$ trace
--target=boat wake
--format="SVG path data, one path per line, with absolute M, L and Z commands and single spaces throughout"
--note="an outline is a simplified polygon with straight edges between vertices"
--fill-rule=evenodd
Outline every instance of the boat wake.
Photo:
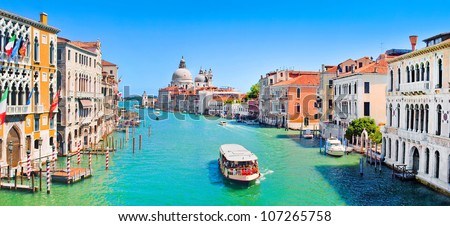
M 275 172 L 272 170 L 266 169 L 260 172 L 260 178 L 258 178 L 255 182 L 255 184 L 260 184 L 262 180 L 263 181 L 266 180 L 266 175 L 269 175 Z

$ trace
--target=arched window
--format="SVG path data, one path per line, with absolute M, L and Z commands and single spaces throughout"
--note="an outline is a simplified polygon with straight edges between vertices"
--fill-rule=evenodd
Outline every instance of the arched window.
M 399 103 L 397 106 L 397 116 L 396 114 L 397 118 L 397 128 L 400 128 L 400 124 L 401 122 L 400 118 L 401 118 L 400 114 L 401 110 L 400 105 Z
M 429 107 L 427 103 L 425 106 L 425 119 L 426 117 L 425 124 L 425 133 L 428 133 L 429 119 Z
M 419 132 L 422 132 L 420 133 L 424 132 L 424 126 L 425 120 L 424 116 L 425 118 L 424 112 L 425 114 L 424 106 L 422 105 L 420 105 L 419 113 L 420 115 L 420 119 Z
M 398 159 L 399 154 L 398 156 L 399 152 L 399 142 L 400 141 L 396 140 L 396 153 L 395 156 L 396 154 L 395 160 L 397 163 Z
M 429 62 L 426 62 L 426 81 L 429 81 L 430 77 L 430 67 Z
M 428 148 L 426 148 L 425 155 L 425 173 L 428 174 L 429 174 L 429 164 L 430 152 Z
M 39 40 L 37 36 L 36 36 L 34 40 L 34 61 L 39 61 Z
M 410 81 L 410 73 L 409 66 L 406 67 L 407 79 L 407 83 L 410 83 L 411 79 Z
M 406 116 L 406 129 L 409 130 L 410 126 L 409 122 L 410 120 L 409 121 L 410 116 L 409 105 L 407 104 L 405 108 L 407 118 Z
M 443 78 L 442 72 L 443 74 L 442 67 L 442 59 L 439 59 L 438 62 L 438 83 L 436 87 L 437 88 L 442 88 L 442 76 Z
M 415 82 L 415 74 L 414 65 L 412 65 L 410 69 L 411 73 L 411 82 Z
M 392 92 L 393 90 L 393 75 L 394 77 L 393 72 L 391 69 L 390 74 L 390 81 L 389 88 L 390 86 L 389 91 Z
M 420 69 L 421 73 L 421 81 L 425 81 L 425 68 L 424 63 L 421 63 L 421 71 Z
M 33 92 L 34 99 L 34 103 L 35 105 L 39 105 L 39 89 L 37 85 L 38 84 L 35 84 L 34 89 L 34 94 Z
M 420 71 L 419 66 L 420 65 L 416 64 L 415 68 L 416 74 L 415 72 L 416 76 L 416 82 L 420 81 Z
M 436 122 L 437 120 L 436 127 L 436 135 L 440 136 L 441 134 L 441 123 L 442 113 L 442 109 L 441 105 L 438 105 L 437 108 L 437 113 Z
M 390 104 L 389 107 L 389 125 L 391 128 L 393 123 L 391 122 L 393 121 L 392 118 L 393 111 L 392 106 L 392 104 Z
M 398 72 L 398 77 L 397 86 L 397 90 L 400 90 L 401 78 L 401 71 L 399 67 Z
M 435 178 L 439 178 L 439 174 L 440 170 L 439 171 L 440 165 L 440 155 L 439 151 L 436 151 L 435 154 Z
M 404 141 L 402 147 L 402 164 L 405 164 L 406 148 L 406 145 Z
M 297 88 L 296 94 L 297 98 L 300 98 L 300 88 Z
M 298 102 L 296 105 L 296 113 L 300 113 L 300 105 Z
M 50 54 L 49 52 L 50 58 L 50 64 L 52 64 L 53 66 L 54 62 L 54 44 L 52 40 L 50 43 Z
M 309 126 L 309 119 L 310 118 L 306 117 L 304 119 L 304 126 Z

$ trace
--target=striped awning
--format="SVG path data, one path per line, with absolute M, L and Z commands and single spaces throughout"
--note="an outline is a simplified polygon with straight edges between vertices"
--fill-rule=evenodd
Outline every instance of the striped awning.
M 91 100 L 80 100 L 80 102 L 83 108 L 89 108 L 93 107 L 93 104 Z

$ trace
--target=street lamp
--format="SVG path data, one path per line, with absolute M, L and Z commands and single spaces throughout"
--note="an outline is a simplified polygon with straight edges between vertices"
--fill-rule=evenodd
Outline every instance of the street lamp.
M 9 169 L 10 169 L 8 172 L 8 183 L 10 182 L 10 178 L 12 167 L 12 159 L 13 147 L 13 143 L 11 140 L 8 145 L 8 148 L 10 156 L 10 165 Z

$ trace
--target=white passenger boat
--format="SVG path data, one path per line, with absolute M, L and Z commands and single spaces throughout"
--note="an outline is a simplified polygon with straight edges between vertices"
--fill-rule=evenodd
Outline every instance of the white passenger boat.
M 228 125 L 227 124 L 227 122 L 225 121 L 221 121 L 220 120 L 219 125 L 224 126 Z
M 345 148 L 337 138 L 333 137 L 327 139 L 326 143 L 325 150 L 327 154 L 332 156 L 339 157 L 343 156 L 345 152 Z
M 228 179 L 234 181 L 246 183 L 251 183 L 256 181 L 260 176 L 257 156 L 242 146 L 238 144 L 225 144 L 220 146 L 220 155 L 218 161 L 220 170 L 223 176 Z

